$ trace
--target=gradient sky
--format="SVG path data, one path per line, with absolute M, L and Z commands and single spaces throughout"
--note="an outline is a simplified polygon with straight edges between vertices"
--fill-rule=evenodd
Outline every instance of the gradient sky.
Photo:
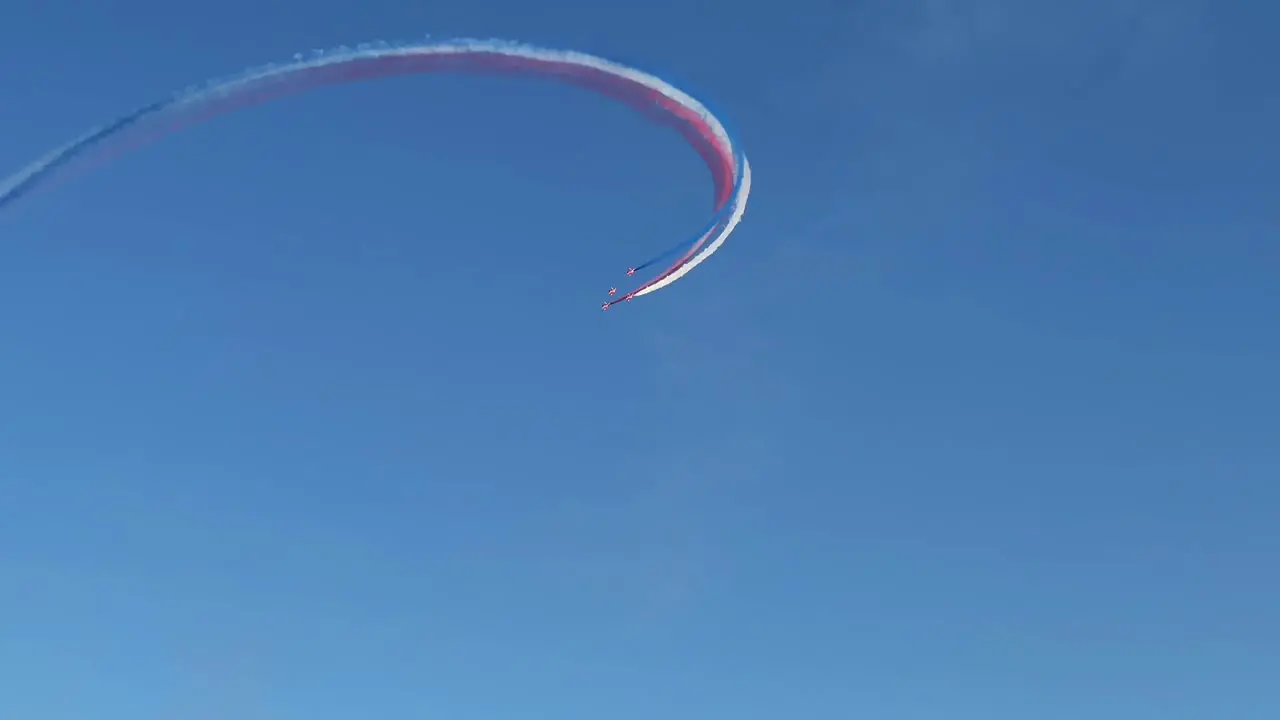
M 338 43 L 453 35 L 496 36 L 594 52 L 657 72 L 705 98 L 736 127 L 757 175 L 748 217 L 724 251 L 671 289 L 603 314 L 597 306 L 624 268 L 701 226 L 711 205 L 708 174 L 676 134 L 588 92 L 525 79 L 412 77 L 321 90 L 198 125 L 25 202 L 0 219 L 0 714 L 24 720 L 610 720 L 807 719 L 944 720 L 1273 720 L 1280 715 L 1280 289 L 1276 3 L 1174 0 L 593 1 L 408 3 L 401 0 L 58 1 L 17 0 L 0 23 L 0 170 L 12 171 L 91 126 L 194 81 Z

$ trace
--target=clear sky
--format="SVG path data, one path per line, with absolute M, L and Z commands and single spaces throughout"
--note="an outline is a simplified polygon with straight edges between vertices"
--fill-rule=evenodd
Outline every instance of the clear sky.
M 97 124 L 191 82 L 327 45 L 424 36 L 495 36 L 591 51 L 649 69 L 705 97 L 734 124 L 757 176 L 747 219 L 721 253 L 673 288 L 602 314 L 598 304 L 624 268 L 697 229 L 710 211 L 710 178 L 679 136 L 585 91 L 522 79 L 413 77 L 321 90 L 197 125 L 26 202 L 0 220 L 0 717 L 27 720 L 503 720 L 507 719 L 1270 720 L 1280 716 L 1280 288 L 1276 3 L 1174 0 L 573 1 L 231 0 L 212 2 L 17 0 L 0 21 L 0 174 Z

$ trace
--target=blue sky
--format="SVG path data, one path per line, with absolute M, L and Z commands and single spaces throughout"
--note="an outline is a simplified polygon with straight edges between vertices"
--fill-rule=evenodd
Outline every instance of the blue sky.
M 887 720 L 1247 720 L 1278 717 L 1280 425 L 1277 160 L 1276 7 L 1235 2 L 990 0 L 749 3 L 464 2 L 21 2 L 0 25 L 0 167 L 14 169 L 95 124 L 194 81 L 334 44 L 435 35 L 497 36 L 596 52 L 661 74 L 705 97 L 735 125 L 757 175 L 748 217 L 724 251 L 673 288 L 604 314 L 597 305 L 623 268 L 702 225 L 711 199 L 707 172 L 676 135 L 587 92 L 519 79 L 416 77 L 322 90 L 198 125 L 27 202 L 0 220 L 0 717 L 45 720 L 436 718 L 875 718 Z

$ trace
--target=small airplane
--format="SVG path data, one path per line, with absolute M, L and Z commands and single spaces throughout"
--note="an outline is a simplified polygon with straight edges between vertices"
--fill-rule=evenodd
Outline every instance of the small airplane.
M 632 276 L 636 273 L 636 268 L 629 268 L 627 271 L 626 275 L 628 276 Z
M 610 288 L 608 292 L 608 295 L 612 296 L 616 294 L 617 290 L 615 286 L 614 288 Z
M 612 303 L 606 302 L 601 304 L 602 310 L 603 310 L 607 311 Z

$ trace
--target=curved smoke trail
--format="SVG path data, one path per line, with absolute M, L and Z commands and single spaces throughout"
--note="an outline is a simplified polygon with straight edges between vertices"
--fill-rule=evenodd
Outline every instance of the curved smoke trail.
M 434 72 L 477 72 L 545 75 L 598 92 L 630 105 L 653 120 L 674 127 L 700 155 L 710 171 L 714 186 L 713 217 L 699 233 L 628 271 L 634 273 L 678 254 L 678 259 L 663 272 L 602 306 L 609 306 L 668 287 L 719 249 L 743 217 L 751 185 L 750 165 L 722 123 L 703 104 L 667 82 L 636 69 L 576 51 L 546 49 L 508 41 L 464 39 L 410 44 L 377 43 L 315 52 L 286 63 L 265 66 L 186 88 L 159 102 L 149 104 L 93 130 L 60 147 L 0 183 L 0 210 L 54 180 L 81 160 L 103 157 L 151 139 L 215 115 L 313 88 L 377 77 Z

